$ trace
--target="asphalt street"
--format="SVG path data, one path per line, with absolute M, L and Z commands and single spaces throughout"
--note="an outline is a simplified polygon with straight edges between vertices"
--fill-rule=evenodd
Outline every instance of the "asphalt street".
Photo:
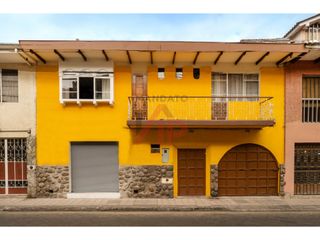
M 262 212 L 206 212 L 198 211 L 196 212 L 0 212 L 0 226 L 320 226 L 320 212 L 274 212 L 270 213 Z

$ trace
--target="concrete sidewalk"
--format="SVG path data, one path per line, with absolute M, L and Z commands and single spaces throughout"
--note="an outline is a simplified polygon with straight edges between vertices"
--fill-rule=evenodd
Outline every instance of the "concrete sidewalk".
M 55 199 L 43 198 L 33 199 L 17 197 L 18 198 L 0 198 L 0 211 L 221 211 L 244 212 L 265 212 L 304 211 L 320 211 L 320 197 L 307 196 L 309 197 L 294 197 L 290 198 L 274 197 L 221 197 L 216 199 L 198 198 L 157 199 Z

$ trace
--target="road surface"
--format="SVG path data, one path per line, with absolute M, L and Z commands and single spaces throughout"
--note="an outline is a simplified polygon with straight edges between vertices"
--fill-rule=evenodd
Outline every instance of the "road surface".
M 0 226 L 320 226 L 320 212 L 275 212 L 271 213 L 261 212 L 203 212 L 199 211 L 197 212 L 0 212 Z

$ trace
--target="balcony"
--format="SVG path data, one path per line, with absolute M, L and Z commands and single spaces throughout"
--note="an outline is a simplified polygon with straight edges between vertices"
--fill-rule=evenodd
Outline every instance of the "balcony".
M 273 115 L 273 97 L 221 97 L 199 96 L 150 96 L 146 97 L 128 97 L 128 119 L 127 123 L 130 128 L 209 128 L 240 129 L 260 129 L 264 127 L 270 127 L 274 125 L 275 121 Z

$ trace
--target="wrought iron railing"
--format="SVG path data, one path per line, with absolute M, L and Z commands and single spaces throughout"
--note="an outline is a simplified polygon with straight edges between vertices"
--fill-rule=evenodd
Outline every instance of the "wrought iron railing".
M 273 113 L 273 97 L 255 97 L 243 96 L 239 97 L 203 96 L 147 96 L 145 97 L 128 97 L 128 119 L 131 120 L 274 120 Z

